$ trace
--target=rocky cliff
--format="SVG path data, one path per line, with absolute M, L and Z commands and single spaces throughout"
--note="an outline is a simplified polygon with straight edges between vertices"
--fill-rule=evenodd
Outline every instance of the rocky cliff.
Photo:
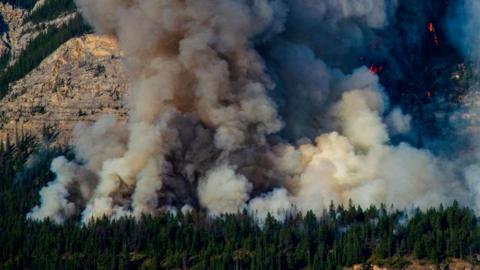
M 11 84 L 8 93 L 0 102 L 0 139 L 4 140 L 8 136 L 12 137 L 22 132 L 26 133 L 41 134 L 43 127 L 54 127 L 59 129 L 61 140 L 69 140 L 71 136 L 71 131 L 77 123 L 85 121 L 92 121 L 102 114 L 108 113 L 116 115 L 120 118 L 125 118 L 125 112 L 122 105 L 122 99 L 127 86 L 120 58 L 122 54 L 113 38 L 91 35 L 87 35 L 69 40 L 48 57 L 36 68 L 27 75 Z M 0 11 L 1 21 L 0 58 L 8 59 L 7 66 L 0 67 L 0 71 L 13 65 L 26 50 L 30 43 L 51 27 L 60 28 L 78 14 L 74 11 L 59 12 L 55 18 L 39 20 L 35 23 L 30 20 L 32 14 L 44 5 L 46 1 L 38 1 L 33 9 L 27 10 L 0 1 Z
M 32 132 L 38 135 L 43 127 L 56 127 L 61 131 L 60 138 L 68 140 L 75 125 L 80 122 L 96 120 L 100 114 L 112 114 L 122 119 L 126 119 L 126 113 L 122 104 L 122 100 L 127 88 L 127 84 L 121 62 L 121 52 L 118 48 L 115 40 L 108 37 L 92 35 L 88 35 L 73 39 L 64 44 L 54 53 L 47 58 L 33 71 L 24 78 L 16 82 L 11 86 L 10 93 L 0 101 L 0 135 L 3 139 L 9 134 L 24 132 Z

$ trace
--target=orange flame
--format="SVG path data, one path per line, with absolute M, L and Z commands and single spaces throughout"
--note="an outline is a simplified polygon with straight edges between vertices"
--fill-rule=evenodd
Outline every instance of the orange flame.
M 434 22 L 430 22 L 428 25 L 428 31 L 433 34 L 433 40 L 436 46 L 440 45 L 439 44 L 439 40 L 438 37 L 436 33 L 435 27 L 433 23 Z

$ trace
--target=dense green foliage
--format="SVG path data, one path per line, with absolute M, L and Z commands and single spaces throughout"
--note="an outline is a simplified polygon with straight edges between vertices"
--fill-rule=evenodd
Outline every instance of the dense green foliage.
M 75 11 L 76 7 L 73 0 L 47 0 L 45 4 L 39 8 L 33 11 L 28 18 L 28 20 L 34 23 L 38 23 L 43 21 L 47 21 L 58 17 L 63 14 Z
M 80 16 L 77 16 L 67 24 L 59 28 L 53 27 L 49 27 L 45 33 L 40 35 L 31 42 L 22 54 L 17 60 L 14 65 L 10 66 L 2 72 L 0 74 L 0 98 L 6 95 L 8 91 L 9 84 L 23 77 L 40 64 L 43 59 L 44 59 L 65 42 L 73 37 L 81 35 L 91 30 L 91 29 L 83 20 Z
M 0 0 L 0 2 L 5 3 L 6 3 L 25 9 L 30 9 L 34 7 L 37 1 L 38 0 Z
M 404 258 L 424 258 L 434 262 L 439 262 L 449 257 L 468 258 L 480 250 L 480 233 L 476 218 L 471 210 L 461 207 L 456 203 L 449 207 L 441 207 L 424 212 L 415 211 L 408 217 L 404 212 L 372 207 L 366 210 L 352 205 L 345 207 L 331 205 L 320 218 L 311 213 L 290 216 L 284 223 L 268 217 L 262 228 L 246 213 L 210 219 L 201 211 L 186 216 L 165 214 L 159 217 L 145 217 L 139 222 L 129 219 L 114 221 L 101 220 L 83 227 L 74 221 L 61 226 L 48 222 L 33 222 L 25 219 L 25 215 L 38 201 L 38 191 L 52 176 L 48 169 L 50 160 L 60 154 L 67 154 L 71 152 L 61 147 L 47 147 L 48 143 L 37 144 L 30 136 L 24 136 L 14 145 L 8 142 L 0 147 L 0 269 L 216 269 L 337 269 L 357 263 L 373 262 L 394 265 L 398 267 L 405 266 L 409 262 Z M 56 135 L 47 131 L 45 137 L 47 141 Z M 24 164 L 32 153 L 36 153 L 35 158 Z

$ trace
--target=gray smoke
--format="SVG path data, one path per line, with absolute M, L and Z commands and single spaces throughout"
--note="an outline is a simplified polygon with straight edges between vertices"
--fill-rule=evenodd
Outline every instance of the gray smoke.
M 345 204 L 351 199 L 362 206 L 385 203 L 403 207 L 428 207 L 457 199 L 468 201 L 476 196 L 475 189 L 468 191 L 465 179 L 453 163 L 404 143 L 395 146 L 390 143 L 390 135 L 410 132 L 410 117 L 397 108 L 392 109 L 377 76 L 354 61 L 374 37 L 374 31 L 387 26 L 396 7 L 396 1 L 378 0 L 331 0 L 321 1 L 299 0 L 147 0 L 76 0 L 81 12 L 99 33 L 114 36 L 124 52 L 124 62 L 133 83 L 126 101 L 129 111 L 129 122 L 123 124 L 108 116 L 91 125 L 80 125 L 75 132 L 75 160 L 68 161 L 61 157 L 52 162 L 52 170 L 58 177 L 41 191 L 41 204 L 28 213 L 28 218 L 39 219 L 51 218 L 58 224 L 77 214 L 81 214 L 83 223 L 105 216 L 112 219 L 127 216 L 139 217 L 144 214 L 156 215 L 165 211 L 189 211 L 193 208 L 204 208 L 213 216 L 247 210 L 263 221 L 269 211 L 276 219 L 282 219 L 292 211 L 313 211 L 320 214 L 332 201 Z M 299 142 L 292 144 L 278 135 L 284 134 Z
M 474 209 L 478 212 L 480 208 L 480 138 L 478 117 L 480 116 L 480 87 L 478 73 L 480 66 L 480 49 L 478 46 L 480 39 L 479 29 L 480 25 L 480 2 L 472 0 L 458 0 L 450 9 L 446 22 L 449 38 L 466 60 L 468 65 L 474 70 L 473 75 L 473 82 L 470 82 L 469 89 L 461 101 L 462 106 L 452 117 L 459 134 L 462 138 L 469 141 L 469 149 L 463 153 L 462 166 L 464 167 L 463 174 L 465 178 L 465 184 L 473 197 Z
M 478 31 L 480 24 L 480 19 L 478 15 L 480 11 L 480 2 L 473 0 L 459 0 L 450 8 L 446 23 L 447 23 L 448 35 L 454 45 L 458 47 L 459 51 L 462 53 L 464 57 L 476 63 L 480 63 L 480 49 L 477 44 L 480 42 L 480 35 L 478 35 Z

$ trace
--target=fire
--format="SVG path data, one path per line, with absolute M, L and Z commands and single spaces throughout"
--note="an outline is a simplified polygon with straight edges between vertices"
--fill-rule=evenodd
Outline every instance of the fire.
M 369 68 L 370 72 L 374 74 L 377 74 L 383 71 L 383 66 L 379 65 L 380 66 L 377 66 L 373 64 L 371 64 Z
M 436 31 L 435 27 L 433 23 L 434 22 L 430 22 L 428 25 L 428 30 L 433 36 L 433 40 L 436 46 L 439 46 L 439 41 Z

